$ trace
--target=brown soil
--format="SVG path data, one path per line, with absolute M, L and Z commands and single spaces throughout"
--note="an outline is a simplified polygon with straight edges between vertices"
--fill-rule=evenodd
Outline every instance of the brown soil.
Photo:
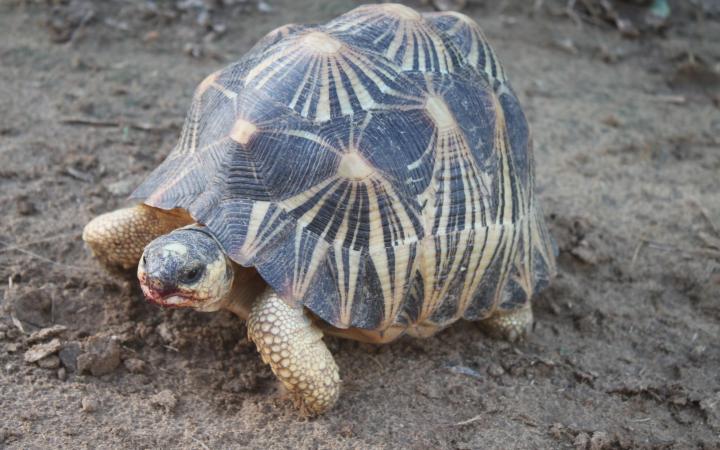
M 283 23 L 323 21 L 356 5 L 350 0 L 270 0 L 271 12 L 260 12 L 252 1 L 215 1 L 209 14 L 202 1 L 50 2 L 7 0 L 0 3 L 0 272 L 3 314 L 0 323 L 0 447 L 17 448 L 561 448 L 720 448 L 720 233 L 720 78 L 720 23 L 712 10 L 676 5 L 667 31 L 628 39 L 605 22 L 581 23 L 564 14 L 565 0 L 478 2 L 465 9 L 485 28 L 519 93 L 534 131 L 540 197 L 560 250 L 558 279 L 535 303 L 537 325 L 529 340 L 515 346 L 487 338 L 473 323 L 460 323 L 428 340 L 404 339 L 382 348 L 328 338 L 344 378 L 344 393 L 335 410 L 312 421 L 300 418 L 245 338 L 245 327 L 227 313 L 205 315 L 188 311 L 163 311 L 147 305 L 134 285 L 103 274 L 84 249 L 79 231 L 94 215 L 123 205 L 128 192 L 168 153 L 178 135 L 193 88 L 208 73 L 237 58 L 267 31 Z M 30 332 L 56 324 L 68 327 L 57 331 L 62 350 L 49 337 L 39 338 L 49 356 L 31 364 L 24 361 Z

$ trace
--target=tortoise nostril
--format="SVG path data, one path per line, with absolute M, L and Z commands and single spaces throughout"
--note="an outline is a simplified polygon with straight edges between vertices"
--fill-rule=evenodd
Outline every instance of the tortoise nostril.
M 177 288 L 174 284 L 166 283 L 162 279 L 151 277 L 146 282 L 147 287 L 158 295 L 163 296 L 169 295 L 176 292 Z

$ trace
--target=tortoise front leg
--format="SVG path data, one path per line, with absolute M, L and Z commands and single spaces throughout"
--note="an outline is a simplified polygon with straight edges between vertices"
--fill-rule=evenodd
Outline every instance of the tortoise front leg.
M 100 215 L 88 223 L 83 230 L 82 238 L 89 246 L 93 254 L 110 273 L 121 273 L 135 270 L 146 245 L 154 239 L 175 229 L 192 223 L 192 219 L 185 213 L 178 210 L 166 211 L 141 204 L 133 207 L 125 208 Z
M 323 335 L 322 331 L 312 323 L 302 307 L 291 307 L 268 288 L 251 310 L 248 322 L 248 336 L 256 345 L 265 363 L 269 364 L 276 375 L 288 390 L 296 406 L 308 413 L 314 415 L 323 413 L 332 407 L 338 398 L 340 387 L 340 380 L 337 365 L 322 339 Z

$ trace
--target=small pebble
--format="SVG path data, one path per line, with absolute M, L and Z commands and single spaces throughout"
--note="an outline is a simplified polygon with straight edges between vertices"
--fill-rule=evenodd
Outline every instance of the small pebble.
M 694 347 L 693 347 L 691 351 L 690 352 L 690 359 L 696 362 L 703 360 L 704 354 L 706 353 L 707 347 L 704 345 L 698 345 Z
M 170 327 L 167 323 L 163 322 L 156 329 L 157 334 L 160 336 L 165 343 L 171 344 L 174 342 L 175 338 L 174 334 Z
M 94 412 L 98 409 L 99 405 L 98 400 L 91 396 L 86 396 L 81 399 L 82 412 L 90 413 Z
M 124 359 L 123 363 L 125 367 L 129 372 L 134 373 L 143 373 L 145 369 L 146 363 L 142 360 L 135 358 L 129 358 L 125 360 Z
M 152 30 L 148 32 L 143 36 L 143 41 L 146 42 L 151 42 L 156 40 L 159 38 L 160 34 L 157 30 Z
M 573 40 L 568 37 L 563 37 L 561 38 L 557 38 L 552 41 L 553 46 L 568 53 L 573 54 L 578 54 L 578 49 Z
M 269 13 L 273 12 L 273 9 L 271 5 L 265 1 L 261 0 L 257 3 L 257 8 L 259 12 L 264 13 Z
M 16 201 L 16 207 L 18 214 L 23 216 L 27 216 L 35 214 L 38 212 L 37 208 L 34 203 L 25 198 L 21 198 Z
M 555 423 L 550 426 L 550 427 L 549 431 L 551 436 L 552 436 L 556 439 L 560 439 L 564 437 L 565 428 L 563 424 L 559 423 Z
M 62 345 L 59 339 L 56 338 L 51 341 L 46 343 L 37 344 L 32 347 L 27 351 L 25 352 L 24 357 L 25 362 L 30 363 L 36 362 L 52 354 L 57 353 L 61 349 Z
M 81 351 L 81 346 L 79 342 L 75 341 L 71 341 L 65 343 L 62 348 L 59 352 L 58 355 L 63 365 L 67 370 L 71 372 L 75 372 L 77 368 L 77 358 Z
M 57 376 L 60 381 L 65 381 L 67 378 L 67 371 L 64 367 L 60 367 L 57 371 Z
M 348 438 L 352 438 L 355 434 L 353 427 L 353 423 L 348 421 L 348 422 L 343 423 L 340 427 L 339 433 L 341 437 Z
M 16 328 L 12 328 L 12 329 L 5 330 L 5 333 L 8 339 L 13 340 L 20 338 L 22 334 L 20 330 Z
M 175 408 L 177 404 L 177 400 L 175 396 L 171 391 L 166 389 L 161 391 L 154 395 L 150 399 L 150 403 L 154 406 L 163 407 L 167 412 L 171 412 Z
M 60 367 L 60 358 L 56 355 L 50 355 L 38 361 L 37 362 L 38 366 L 45 369 L 56 369 Z
M 114 371 L 120 365 L 120 346 L 117 339 L 109 337 L 91 337 L 87 343 L 87 351 L 77 357 L 77 369 L 80 374 L 88 372 L 95 376 L 100 376 L 108 374 Z
M 575 438 L 573 443 L 574 447 L 578 450 L 583 450 L 587 449 L 588 446 L 590 441 L 590 438 L 588 434 L 584 432 L 580 432 Z
M 601 123 L 611 127 L 616 128 L 621 127 L 622 123 L 618 117 L 612 114 L 609 115 L 601 119 Z
M 497 340 L 496 347 L 497 349 L 501 351 L 503 351 L 508 350 L 512 348 L 512 344 L 509 342 L 502 340 L 498 341 Z
M 593 434 L 590 440 L 590 450 L 601 450 L 607 447 L 610 443 L 606 432 L 601 431 L 597 431 L 593 433 Z
M 197 44 L 191 43 L 186 43 L 183 48 L 184 52 L 188 55 L 195 58 L 199 58 L 203 55 L 203 51 L 201 46 Z
M 505 372 L 505 371 L 501 365 L 494 363 L 492 363 L 488 366 L 487 371 L 488 375 L 492 377 L 498 377 L 502 376 Z
M 30 344 L 43 341 L 56 336 L 67 330 L 67 327 L 62 325 L 56 325 L 51 327 L 45 328 L 32 333 L 26 341 Z

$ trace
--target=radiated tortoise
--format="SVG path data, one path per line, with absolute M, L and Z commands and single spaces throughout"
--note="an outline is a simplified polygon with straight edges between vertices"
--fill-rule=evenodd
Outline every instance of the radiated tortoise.
M 85 227 L 83 238 L 107 269 L 136 270 L 147 300 L 165 307 L 189 307 L 202 311 L 231 310 L 248 322 L 248 335 L 299 406 L 312 414 L 323 413 L 337 401 L 340 383 L 338 368 L 322 339 L 323 333 L 374 343 L 389 343 L 404 334 L 425 338 L 460 319 L 483 322 L 489 330 L 512 340 L 523 335 L 532 322 L 531 297 L 550 282 L 555 270 L 554 251 L 534 191 L 532 146 L 526 119 L 502 67 L 477 24 L 461 13 L 420 13 L 398 4 L 361 6 L 321 26 L 285 25 L 267 35 L 241 60 L 205 78 L 196 89 L 177 147 L 131 196 L 140 204 L 99 216 Z

